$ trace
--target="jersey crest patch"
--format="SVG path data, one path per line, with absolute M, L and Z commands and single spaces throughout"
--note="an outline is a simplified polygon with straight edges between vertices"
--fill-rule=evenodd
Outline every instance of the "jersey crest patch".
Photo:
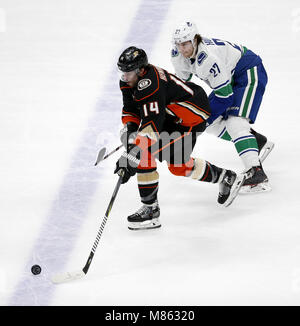
M 140 91 L 145 89 L 151 85 L 151 80 L 149 79 L 143 79 L 139 81 L 137 87 L 139 91 L 140 89 Z
M 202 53 L 201 51 L 197 57 L 197 62 L 199 66 L 200 66 L 207 57 L 207 54 L 206 53 L 202 51 Z

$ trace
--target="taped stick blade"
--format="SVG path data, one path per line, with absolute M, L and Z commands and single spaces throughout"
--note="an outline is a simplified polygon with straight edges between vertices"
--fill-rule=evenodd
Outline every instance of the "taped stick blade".
M 98 154 L 97 159 L 94 165 L 96 166 L 100 161 L 102 161 L 104 156 L 106 152 L 106 148 L 105 147 L 101 149 Z
M 80 271 L 68 272 L 57 274 L 51 277 L 51 279 L 52 283 L 57 284 L 63 283 L 75 280 L 82 278 L 85 274 L 83 271 L 84 270 L 78 270 Z

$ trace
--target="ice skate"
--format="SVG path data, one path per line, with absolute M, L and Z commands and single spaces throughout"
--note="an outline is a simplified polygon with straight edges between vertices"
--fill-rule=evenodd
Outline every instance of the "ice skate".
M 255 137 L 258 145 L 259 155 L 260 162 L 262 163 L 267 157 L 273 149 L 275 144 L 267 139 L 267 137 L 261 134 L 260 134 L 251 128 L 251 132 Z
M 248 174 L 252 175 L 252 176 L 246 179 L 241 189 L 241 193 L 245 194 L 250 193 L 259 193 L 264 192 L 271 191 L 271 188 L 268 181 L 268 178 L 263 169 L 261 165 L 259 166 L 253 167 L 246 172 Z
M 244 174 L 237 175 L 236 173 L 230 170 L 224 170 L 220 178 L 219 186 L 218 203 L 223 205 L 227 207 L 231 204 L 236 197 L 242 185 L 246 178 L 246 175 Z
M 259 156 L 260 162 L 263 162 L 267 157 L 273 149 L 275 144 L 273 142 L 269 141 L 267 141 L 264 146 L 260 149 L 259 150 Z
M 157 202 L 155 202 L 152 206 L 144 204 L 137 212 L 127 217 L 128 223 L 128 228 L 131 230 L 152 229 L 161 227 L 161 225 L 159 219 L 160 214 L 160 210 L 159 206 Z

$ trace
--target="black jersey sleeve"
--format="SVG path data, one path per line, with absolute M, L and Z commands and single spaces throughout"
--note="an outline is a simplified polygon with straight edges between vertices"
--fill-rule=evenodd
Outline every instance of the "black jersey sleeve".
M 122 122 L 123 124 L 127 124 L 128 122 L 132 122 L 136 124 L 139 126 L 141 121 L 140 112 L 140 111 L 136 102 L 134 101 L 133 96 L 133 92 L 132 88 L 125 83 L 120 80 L 120 89 L 122 93 L 123 102 L 122 115 Z

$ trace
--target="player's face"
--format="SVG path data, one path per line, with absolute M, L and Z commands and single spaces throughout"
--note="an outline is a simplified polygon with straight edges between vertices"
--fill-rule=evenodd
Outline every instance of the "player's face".
M 121 80 L 125 82 L 131 87 L 133 87 L 137 84 L 138 80 L 138 74 L 137 70 L 133 70 L 135 71 L 125 72 L 121 72 L 121 77 L 120 75 Z
M 176 44 L 177 47 L 180 53 L 186 58 L 191 57 L 194 49 L 191 41 L 187 41 L 185 42 Z

